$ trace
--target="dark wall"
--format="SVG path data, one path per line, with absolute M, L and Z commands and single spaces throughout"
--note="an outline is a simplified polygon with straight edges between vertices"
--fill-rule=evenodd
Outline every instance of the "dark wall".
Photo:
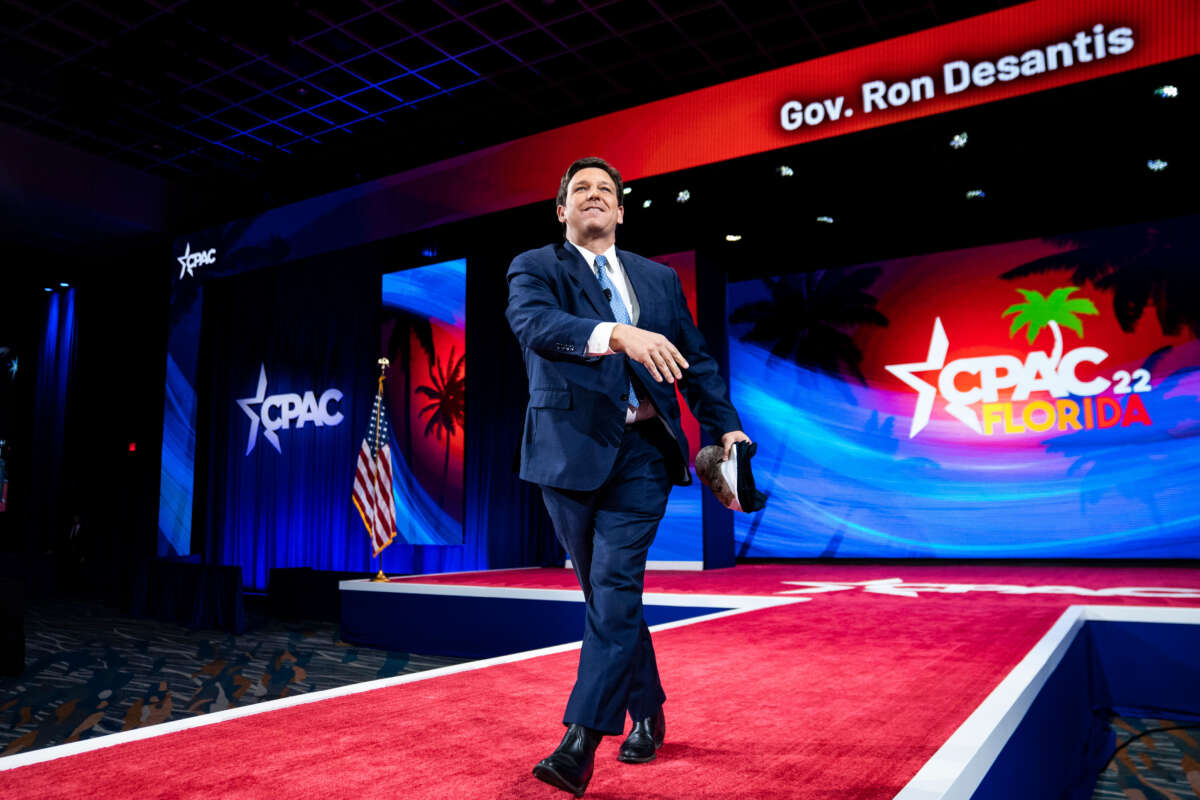
M 163 264 L 161 241 L 156 238 L 129 249 L 107 269 L 85 279 L 79 288 L 76 372 L 68 414 L 66 496 L 75 503 L 64 505 L 63 514 L 79 513 L 85 534 L 84 553 L 103 575 L 100 585 L 128 586 L 137 563 L 153 554 L 157 506 L 165 365 L 167 294 L 170 264 Z
M 5 423 L 11 426 L 10 510 L 0 517 L 0 548 L 38 558 L 36 570 L 52 564 L 63 586 L 105 590 L 119 601 L 132 579 L 133 564 L 152 553 L 158 486 L 158 450 L 161 433 L 167 286 L 162 260 L 165 244 L 156 238 L 112 246 L 80 276 L 78 256 L 28 256 L 60 298 L 66 299 L 58 278 L 70 275 L 74 314 L 73 344 L 68 372 L 55 374 L 38 363 L 43 350 L 52 295 L 34 284 L 5 295 L 0 338 L 17 342 L 22 355 L 14 402 Z M 68 533 L 77 515 L 81 526 L 77 538 L 69 541 Z M 63 399 L 57 409 L 45 399 L 55 395 Z

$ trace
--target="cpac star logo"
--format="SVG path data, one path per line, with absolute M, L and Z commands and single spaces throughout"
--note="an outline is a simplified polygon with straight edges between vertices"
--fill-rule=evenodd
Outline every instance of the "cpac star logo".
M 254 450 L 261 422 L 263 437 L 281 454 L 281 446 L 277 431 L 281 429 L 290 429 L 292 421 L 296 422 L 296 428 L 303 428 L 309 421 L 318 426 L 335 426 L 341 423 L 345 417 L 339 410 L 331 412 L 331 404 L 341 402 L 344 393 L 337 389 L 327 389 L 318 399 L 311 389 L 302 394 L 290 393 L 266 396 L 268 379 L 262 363 L 255 397 L 237 399 L 237 403 L 250 420 L 250 427 L 245 456 Z M 250 407 L 256 405 L 260 406 L 257 412 Z M 272 414 L 277 409 L 279 414 Z
M 190 252 L 190 241 L 185 245 L 185 253 L 177 259 L 181 267 L 179 278 L 182 279 L 185 274 L 190 277 L 194 277 L 194 268 L 215 263 L 216 250 L 215 248 L 204 251 L 198 251 L 195 253 Z
M 948 340 L 939 316 L 935 320 L 928 351 L 925 361 L 894 365 L 888 365 L 884 368 L 894 375 L 919 394 L 913 416 L 910 431 L 910 438 L 914 436 L 928 424 L 937 392 L 936 386 L 916 377 L 913 373 L 940 370 L 944 365 L 948 347 Z M 977 426 L 973 413 L 967 410 L 971 420 L 966 420 L 961 416 L 963 409 L 956 407 L 952 409 L 948 406 L 946 410 L 972 427 Z
M 784 595 L 808 595 L 861 589 L 867 593 L 910 598 L 917 598 L 922 593 L 951 594 L 964 594 L 970 592 L 991 592 L 1009 595 L 1030 595 L 1037 594 L 1060 595 L 1075 595 L 1087 597 L 1126 597 L 1191 599 L 1200 598 L 1200 587 L 1116 587 L 1095 589 L 1064 585 L 1030 586 L 1021 585 L 929 583 L 923 582 L 907 583 L 901 577 L 857 582 L 825 581 L 781 581 L 785 584 L 801 587 L 776 593 Z

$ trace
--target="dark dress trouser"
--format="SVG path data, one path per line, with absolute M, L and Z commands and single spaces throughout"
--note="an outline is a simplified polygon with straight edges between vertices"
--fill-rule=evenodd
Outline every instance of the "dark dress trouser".
M 577 723 L 610 735 L 622 734 L 626 711 L 634 721 L 654 715 L 665 701 L 649 632 L 643 616 L 642 596 L 646 558 L 665 510 L 671 486 L 663 438 L 671 439 L 659 419 L 650 419 L 626 427 L 612 472 L 596 491 L 574 491 L 542 486 L 543 496 L 558 538 L 570 556 L 586 601 L 586 622 L 576 682 L 564 713 L 564 724 Z

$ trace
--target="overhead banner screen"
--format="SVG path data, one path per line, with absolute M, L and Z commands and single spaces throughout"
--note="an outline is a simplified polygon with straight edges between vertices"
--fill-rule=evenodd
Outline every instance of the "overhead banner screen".
M 755 472 L 770 498 L 766 511 L 738 517 L 739 555 L 784 557 L 1191 557 L 1200 537 L 1200 341 L 1200 283 L 1194 267 L 1200 216 L 1108 230 L 1021 241 L 852 267 L 730 284 L 728 302 L 733 397 L 749 433 L 761 443 Z
M 267 212 L 245 227 L 238 240 L 222 242 L 225 250 L 254 244 L 256 254 L 268 252 L 275 236 L 287 240 L 291 249 L 275 255 L 278 261 L 293 259 L 376 239 L 550 199 L 566 166 L 583 155 L 601 155 L 619 168 L 627 182 L 1061 87 L 1200 54 L 1200 8 L 1194 0 L 1037 0 L 615 112 L 490 147 Z M 1042 121 L 1030 117 L 1030 129 L 1041 129 Z M 189 255 L 202 262 L 209 251 Z M 181 255 L 187 242 L 180 239 L 176 249 Z

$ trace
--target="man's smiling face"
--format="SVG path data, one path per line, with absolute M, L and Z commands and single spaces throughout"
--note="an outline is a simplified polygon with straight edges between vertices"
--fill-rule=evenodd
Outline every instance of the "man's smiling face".
M 558 220 L 566 225 L 569 240 L 581 242 L 612 236 L 617 225 L 623 221 L 623 207 L 614 182 L 604 169 L 589 167 L 578 171 L 571 179 L 568 186 L 565 204 L 557 207 Z

